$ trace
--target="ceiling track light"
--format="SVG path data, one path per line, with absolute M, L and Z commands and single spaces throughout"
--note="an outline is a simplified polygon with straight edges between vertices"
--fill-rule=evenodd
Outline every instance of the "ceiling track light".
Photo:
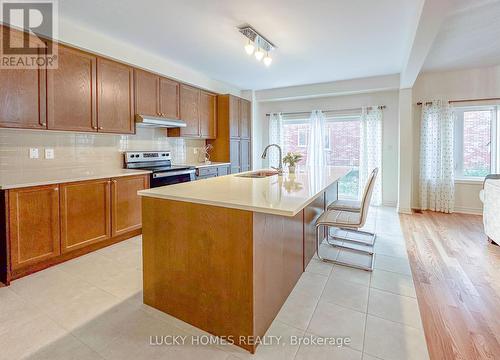
M 244 47 L 247 54 L 250 55 L 254 54 L 258 62 L 263 61 L 266 67 L 270 66 L 272 62 L 272 58 L 270 57 L 269 52 L 273 51 L 277 47 L 249 25 L 245 25 L 238 28 L 239 32 L 248 39 L 247 43 Z

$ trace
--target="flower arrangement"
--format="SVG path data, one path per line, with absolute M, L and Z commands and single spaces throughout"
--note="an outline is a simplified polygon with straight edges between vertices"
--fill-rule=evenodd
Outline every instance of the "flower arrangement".
M 283 163 L 287 164 L 289 168 L 289 172 L 294 174 L 295 170 L 295 166 L 303 157 L 303 155 L 299 153 L 288 152 L 284 158 L 283 159 Z

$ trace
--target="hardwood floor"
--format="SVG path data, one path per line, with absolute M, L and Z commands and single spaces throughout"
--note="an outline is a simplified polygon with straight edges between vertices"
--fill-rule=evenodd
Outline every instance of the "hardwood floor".
M 482 217 L 462 214 L 444 214 L 432 212 L 424 212 L 419 214 L 399 216 L 406 242 L 426 338 L 431 359 L 500 359 L 500 247 L 488 243 L 487 238 L 483 232 Z

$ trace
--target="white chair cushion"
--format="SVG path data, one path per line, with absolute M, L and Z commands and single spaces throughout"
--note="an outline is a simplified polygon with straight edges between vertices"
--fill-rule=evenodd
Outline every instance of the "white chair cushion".
M 353 200 L 337 200 L 333 202 L 328 206 L 328 210 L 341 210 L 359 212 L 361 209 L 361 201 Z
M 356 228 L 360 225 L 361 221 L 361 216 L 359 212 L 354 212 L 335 210 L 327 210 L 317 219 L 317 224 L 325 224 L 325 225 L 329 224 L 334 226 L 345 227 L 351 227 Z

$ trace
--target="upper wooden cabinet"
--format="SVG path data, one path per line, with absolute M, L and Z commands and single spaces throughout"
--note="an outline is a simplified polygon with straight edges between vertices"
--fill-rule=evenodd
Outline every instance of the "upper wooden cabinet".
M 201 91 L 200 96 L 199 110 L 200 124 L 200 133 L 201 137 L 208 138 L 216 138 L 216 99 L 216 95 L 203 91 Z
M 58 185 L 52 185 L 9 190 L 8 203 L 8 224 L 11 252 L 11 263 L 14 270 L 38 263 L 39 262 L 50 259 L 60 254 L 59 201 L 59 189 Z
M 181 119 L 185 121 L 187 125 L 186 127 L 180 129 L 180 136 L 188 136 L 198 137 L 200 136 L 199 121 L 199 104 L 200 90 L 196 88 L 186 85 L 181 85 L 180 94 L 180 115 Z
M 87 181 L 63 184 L 60 185 L 61 239 L 61 248 L 62 254 L 77 249 L 111 238 L 111 202 L 110 187 L 111 183 L 110 179 L 104 179 L 100 180 Z
M 159 98 L 159 78 L 157 75 L 141 70 L 135 69 L 134 73 L 135 75 L 135 104 L 136 114 L 155 116 L 159 116 L 159 108 L 158 104 Z
M 92 55 L 60 45 L 58 57 L 58 69 L 47 70 L 47 104 L 48 128 L 55 130 L 92 131 L 97 131 L 96 102 L 95 103 L 96 91 L 96 68 L 97 58 Z
M 46 112 L 46 69 L 41 67 L 37 69 L 0 69 L 0 127 L 39 129 L 47 129 Z M 13 38 L 22 41 L 23 35 L 20 31 L 11 30 Z M 0 26 L 0 41 L 2 41 L 4 32 L 9 32 L 9 30 Z M 39 51 L 42 55 L 45 51 L 41 49 Z
M 168 129 L 168 136 L 175 136 L 197 138 L 213 139 L 217 136 L 216 119 L 216 95 L 188 85 L 180 84 L 180 119 L 186 122 L 187 126 L 183 128 L 178 128 Z
M 101 58 L 97 58 L 97 113 L 98 129 L 100 132 L 121 133 L 135 133 L 134 113 L 133 68 L 120 63 Z
M 149 175 L 141 175 L 139 176 L 131 176 L 112 179 L 111 195 L 112 217 L 112 236 L 116 236 L 138 229 L 142 228 L 141 204 L 141 200 L 137 193 L 139 191 L 149 188 Z
M 173 119 L 179 119 L 179 108 L 180 84 L 177 82 L 143 70 L 135 69 L 135 96 L 136 114 L 163 117 Z
M 179 119 L 180 85 L 178 82 L 165 78 L 159 77 L 159 111 L 161 116 L 171 119 Z

